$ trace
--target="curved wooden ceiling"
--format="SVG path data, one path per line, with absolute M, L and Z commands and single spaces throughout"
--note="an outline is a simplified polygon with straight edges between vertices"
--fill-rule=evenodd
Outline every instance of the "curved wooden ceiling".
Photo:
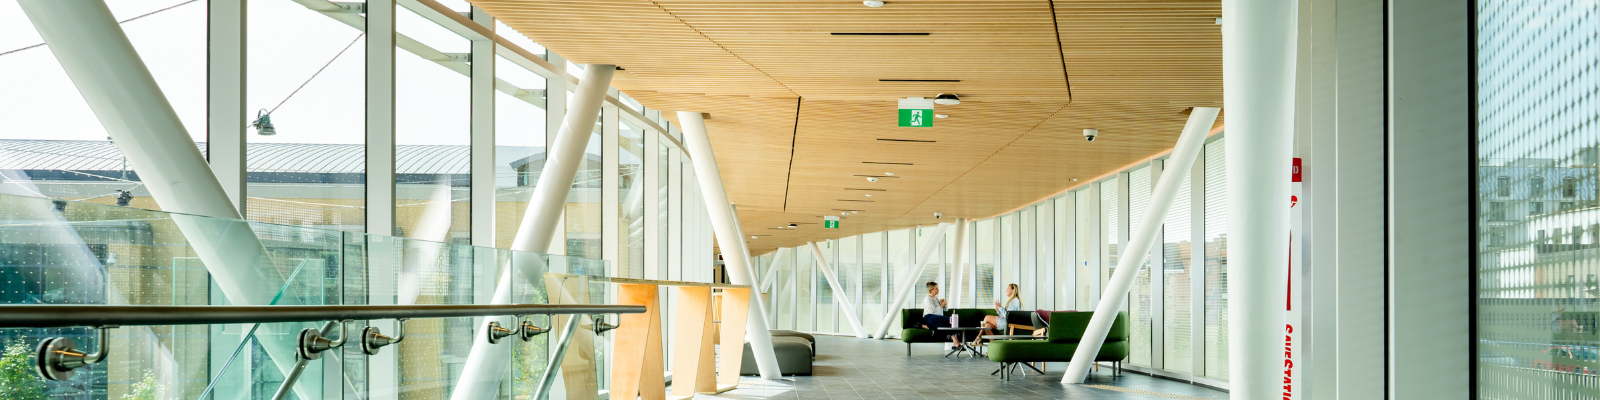
M 854 0 L 472 0 L 473 4 L 573 62 L 620 65 L 614 85 L 653 110 L 708 112 L 707 126 L 731 200 L 738 204 L 746 235 L 771 235 L 749 241 L 753 255 L 828 238 L 949 221 L 956 217 L 986 218 L 1030 203 L 1171 148 L 1186 119 L 1186 108 L 1222 106 L 1220 0 L 1134 0 L 1112 1 L 1040 0 L 891 0 L 882 8 L 869 8 Z M 937 113 L 950 115 L 930 128 L 896 128 L 897 98 L 959 93 L 962 105 L 936 107 Z M 843 220 L 841 230 L 822 230 L 820 216 L 861 209 Z M 1081 137 L 1082 128 L 1100 128 L 1101 138 L 1089 144 Z M 923 35 L 836 35 L 832 33 L 927 33 Z M 960 82 L 887 82 L 882 79 L 956 80 Z M 894 176 L 869 183 L 864 177 L 888 173 Z M 796 222 L 801 229 L 775 229 Z

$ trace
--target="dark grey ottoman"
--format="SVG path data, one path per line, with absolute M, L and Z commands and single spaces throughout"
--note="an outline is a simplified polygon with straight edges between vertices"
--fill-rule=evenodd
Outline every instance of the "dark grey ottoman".
M 811 347 L 811 354 L 814 358 L 816 354 L 816 342 L 814 336 L 802 332 L 790 330 L 771 330 L 770 332 L 772 337 L 797 337 L 806 339 Z
M 811 348 L 805 339 L 797 337 L 774 336 L 772 340 L 779 367 L 784 375 L 812 375 L 812 363 Z M 749 343 L 745 343 L 740 375 L 760 375 Z

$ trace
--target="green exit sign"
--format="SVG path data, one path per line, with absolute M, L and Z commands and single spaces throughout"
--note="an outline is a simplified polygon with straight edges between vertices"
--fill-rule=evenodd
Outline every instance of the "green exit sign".
M 933 111 L 934 105 L 933 100 L 921 97 L 909 97 L 898 100 L 898 127 L 932 127 L 934 115 Z
M 824 228 L 829 229 L 839 229 L 840 218 L 837 216 L 826 216 L 824 223 Z

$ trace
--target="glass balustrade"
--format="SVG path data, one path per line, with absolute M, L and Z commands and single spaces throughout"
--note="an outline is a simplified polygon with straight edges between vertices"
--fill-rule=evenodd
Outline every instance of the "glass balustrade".
M 508 303 L 531 304 L 614 304 L 611 266 L 605 261 L 305 227 L 267 224 L 22 196 L 0 195 L 0 304 L 151 305 L 452 305 Z M 302 330 L 324 328 L 325 322 L 206 325 L 130 326 L 111 329 L 109 343 L 99 344 L 93 327 L 0 330 L 0 399 L 271 399 L 290 372 L 298 368 L 297 338 Z M 484 318 L 420 318 L 404 322 L 404 342 L 367 356 L 357 344 L 331 350 L 306 364 L 287 399 L 360 399 L 395 396 L 410 399 L 450 399 L 475 347 L 488 344 L 478 333 Z M 504 340 L 496 350 L 512 352 L 500 383 L 500 398 L 532 398 L 558 339 L 546 334 L 527 340 Z M 46 337 L 72 338 L 82 350 L 94 351 L 104 344 L 111 354 L 103 363 L 82 367 L 67 380 L 45 381 L 33 373 L 35 347 Z M 578 334 L 563 363 L 566 375 L 591 379 L 574 370 L 591 371 L 593 384 L 558 378 L 555 399 L 565 390 L 601 390 L 608 386 L 609 334 Z M 393 335 L 397 321 L 350 321 L 344 334 L 358 337 L 365 326 Z M 579 333 L 619 323 L 616 316 L 579 316 Z M 535 326 L 554 329 L 563 316 L 522 317 Z M 328 337 L 338 337 L 338 328 L 331 328 Z

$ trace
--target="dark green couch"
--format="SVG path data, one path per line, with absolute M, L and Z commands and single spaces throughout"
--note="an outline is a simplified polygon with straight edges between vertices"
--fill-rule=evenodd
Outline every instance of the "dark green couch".
M 932 329 L 922 329 L 922 323 L 923 309 L 919 308 L 902 309 L 902 333 L 901 340 L 907 344 L 908 357 L 911 353 L 911 343 L 951 343 L 948 335 L 940 334 L 936 335 Z M 996 315 L 994 309 L 982 309 L 971 308 L 967 309 L 948 309 L 944 316 L 959 315 L 958 322 L 960 327 L 977 327 L 985 315 Z M 943 348 L 948 351 L 949 345 Z
M 1050 323 L 1047 333 L 1048 340 L 997 340 L 988 344 L 990 360 L 1002 363 L 1002 370 L 1007 370 L 1012 364 L 1032 362 L 1069 362 L 1077 348 L 1092 316 L 1093 312 L 1058 312 L 1050 314 Z M 1130 351 L 1128 317 L 1126 312 L 1119 312 L 1094 362 L 1113 362 L 1113 376 L 1120 372 L 1120 362 L 1128 357 Z

